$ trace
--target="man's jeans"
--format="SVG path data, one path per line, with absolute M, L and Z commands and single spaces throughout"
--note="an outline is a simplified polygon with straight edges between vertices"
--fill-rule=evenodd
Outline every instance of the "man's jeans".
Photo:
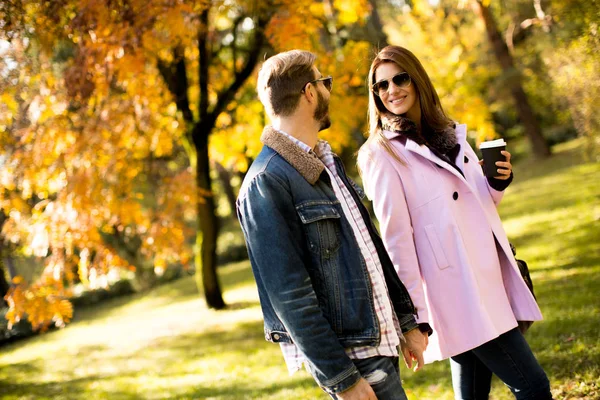
M 516 328 L 476 348 L 451 358 L 450 360 L 455 397 L 458 400 L 487 400 L 489 396 L 492 374 L 496 375 L 510 388 L 516 399 L 545 400 L 552 399 L 549 381 L 544 371 L 537 361 L 523 335 Z
M 399 361 L 399 357 L 373 357 L 369 358 L 352 360 L 360 372 L 363 378 L 367 380 L 374 391 L 378 400 L 407 400 L 407 397 L 402 386 L 400 378 Z M 336 395 L 331 395 L 332 399 L 337 399 Z

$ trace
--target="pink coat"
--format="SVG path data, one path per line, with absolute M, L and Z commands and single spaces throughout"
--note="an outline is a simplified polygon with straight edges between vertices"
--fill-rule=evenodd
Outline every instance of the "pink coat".
M 385 245 L 400 278 L 409 291 L 417 310 L 417 322 L 428 322 L 434 331 L 425 354 L 426 363 L 447 358 L 468 351 L 516 327 L 516 320 L 541 321 L 542 316 L 536 302 L 521 277 L 496 208 L 503 194 L 489 186 L 475 153 L 466 140 L 466 125 L 457 125 L 456 132 L 461 149 L 456 162 L 465 175 L 466 179 L 453 167 L 436 156 L 425 146 L 408 139 L 404 145 L 400 140 L 391 140 L 392 146 L 406 165 L 399 163 L 378 144 L 371 142 L 361 148 L 358 158 L 366 194 L 372 200 Z M 390 139 L 396 137 L 397 133 L 384 130 L 384 135 Z

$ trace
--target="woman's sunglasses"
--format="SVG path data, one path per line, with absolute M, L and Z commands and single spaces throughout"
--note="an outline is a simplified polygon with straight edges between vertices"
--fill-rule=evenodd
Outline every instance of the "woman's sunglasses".
M 388 90 L 390 86 L 390 81 L 394 82 L 394 85 L 400 88 L 405 88 L 411 85 L 411 79 L 408 73 L 404 72 L 401 72 L 389 79 L 379 81 L 372 85 L 372 89 L 373 93 L 380 97 L 385 94 Z

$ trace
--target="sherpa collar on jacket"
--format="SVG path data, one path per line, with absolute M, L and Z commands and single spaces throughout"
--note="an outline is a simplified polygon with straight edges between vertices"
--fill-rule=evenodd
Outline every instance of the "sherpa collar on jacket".
M 275 151 L 298 171 L 311 185 L 315 184 L 325 167 L 321 160 L 313 153 L 308 153 L 295 144 L 288 138 L 281 134 L 271 126 L 267 125 L 264 129 L 260 139 L 262 143 Z

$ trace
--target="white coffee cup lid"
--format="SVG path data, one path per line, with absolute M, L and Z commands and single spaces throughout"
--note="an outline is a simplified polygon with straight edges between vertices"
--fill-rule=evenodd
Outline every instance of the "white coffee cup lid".
M 479 147 L 480 149 L 496 147 L 505 146 L 506 144 L 507 143 L 503 140 L 505 139 L 496 139 L 498 140 L 486 141 L 481 143 Z

